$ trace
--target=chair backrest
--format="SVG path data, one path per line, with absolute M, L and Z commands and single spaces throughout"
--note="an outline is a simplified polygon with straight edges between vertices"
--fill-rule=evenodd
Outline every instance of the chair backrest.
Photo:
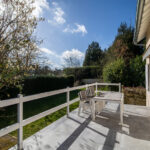
M 92 87 L 89 87 L 89 96 L 94 97 L 95 95 L 95 91 L 94 86 L 90 86 Z
M 87 89 L 86 90 L 86 96 L 89 97 L 90 97 L 91 94 L 89 93 L 91 93 L 89 88 Z
M 86 100 L 87 98 L 86 91 L 84 90 L 85 91 L 80 91 L 78 94 L 80 98 L 80 100 Z

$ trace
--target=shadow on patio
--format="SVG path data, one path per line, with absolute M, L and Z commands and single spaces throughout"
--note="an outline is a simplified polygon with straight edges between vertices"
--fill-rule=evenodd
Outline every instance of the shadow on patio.
M 73 150 L 115 150 L 119 149 L 126 150 L 134 149 L 138 150 L 145 149 L 150 149 L 150 130 L 149 126 L 150 122 L 150 109 L 143 106 L 125 105 L 124 121 L 124 125 L 122 126 L 119 125 L 119 105 L 113 104 L 108 103 L 102 113 L 96 117 L 96 121 L 94 123 L 91 119 L 88 112 L 86 113 L 82 113 L 80 117 L 78 115 L 78 109 L 70 113 L 70 117 L 63 117 L 34 135 L 30 137 L 24 141 L 24 150 L 36 149 L 41 150 L 46 149 L 55 150 L 53 149 L 62 150 L 68 150 L 66 149 Z
M 131 137 L 136 139 L 150 141 L 150 130 L 149 126 L 150 122 L 150 115 L 145 116 L 144 113 L 145 111 L 146 110 L 141 107 L 132 106 L 133 109 L 130 110 L 125 112 L 124 117 L 124 124 L 122 127 L 118 124 L 119 116 L 119 106 L 118 106 L 116 111 L 115 112 L 113 108 L 111 111 L 110 107 L 108 110 L 107 106 L 103 111 L 97 118 L 95 122 L 100 125 L 109 129 L 106 135 L 96 130 L 89 125 L 91 120 L 91 116 L 87 119 L 82 123 L 81 123 L 73 118 L 69 117 L 68 119 L 70 119 L 80 124 L 80 125 L 63 143 L 56 149 L 60 150 L 69 149 L 69 148 L 81 134 L 86 128 L 104 137 L 105 137 L 105 141 L 101 147 L 100 149 L 104 150 L 108 149 L 112 150 L 114 149 L 116 144 L 119 144 L 121 147 L 121 141 L 116 140 L 117 134 L 118 133 Z M 89 150 L 94 149 L 94 148 L 89 145 L 88 146 L 88 141 L 85 145 L 81 144 L 80 143 L 80 148 Z M 122 148 L 128 147 L 128 145 L 122 145 Z M 133 146 L 136 146 L 136 143 L 132 142 Z M 129 106 L 125 106 L 127 107 L 128 110 L 129 108 Z M 138 111 L 139 109 L 140 113 Z M 90 139 L 91 141 L 93 140 L 91 139 Z

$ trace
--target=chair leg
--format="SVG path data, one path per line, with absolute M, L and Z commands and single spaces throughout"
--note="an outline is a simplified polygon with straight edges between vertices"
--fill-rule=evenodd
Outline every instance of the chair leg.
M 92 105 L 90 105 L 91 114 L 91 118 L 93 113 Z
M 79 107 L 78 116 L 80 116 L 80 115 L 82 104 L 81 100 L 79 103 Z
M 92 104 L 90 100 L 90 107 L 91 115 L 93 111 L 92 110 Z
M 83 110 L 82 108 L 82 112 L 85 112 L 85 104 L 83 102 L 82 106 Z

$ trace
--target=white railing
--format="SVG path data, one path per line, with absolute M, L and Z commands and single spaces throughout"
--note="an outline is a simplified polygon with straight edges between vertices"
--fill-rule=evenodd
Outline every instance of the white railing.
M 23 97 L 20 93 L 18 96 L 18 98 L 15 98 L 7 100 L 0 101 L 0 108 L 17 104 L 17 123 L 14 124 L 4 128 L 0 130 L 0 137 L 9 133 L 13 131 L 18 130 L 18 150 L 22 150 L 23 148 L 23 126 L 24 126 L 39 119 L 51 114 L 65 107 L 67 107 L 67 116 L 69 116 L 69 106 L 74 103 L 80 100 L 77 98 L 73 100 L 70 101 L 70 91 L 76 90 L 79 89 L 86 88 L 86 89 L 90 86 L 96 86 L 96 94 L 98 91 L 98 85 L 107 86 L 118 86 L 119 88 L 119 92 L 121 92 L 121 84 L 119 83 L 92 83 L 94 84 L 90 84 L 74 87 L 70 88 L 68 87 L 64 89 L 52 91 L 50 92 L 46 92 L 29 96 L 27 96 Z M 66 103 L 60 105 L 43 112 L 31 117 L 24 120 L 23 119 L 23 103 L 26 102 L 39 99 L 42 98 L 59 94 L 62 94 L 60 93 L 65 93 L 67 94 L 66 99 Z

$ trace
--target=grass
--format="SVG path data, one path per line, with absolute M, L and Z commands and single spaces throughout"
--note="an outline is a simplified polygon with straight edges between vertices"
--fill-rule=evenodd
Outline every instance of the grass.
M 62 104 L 66 102 L 66 93 L 62 93 L 64 94 L 60 94 L 44 98 L 28 102 L 24 103 L 23 108 L 23 119 L 29 118 L 30 117 L 47 110 Z M 12 105 L 14 106 L 5 107 L 4 109 L 0 110 L 0 129 L 12 124 L 16 123 L 17 121 L 17 105 Z M 75 90 L 70 92 L 70 100 L 71 100 L 77 97 L 79 90 Z
M 58 95 L 57 95 L 41 99 L 38 99 L 38 100 L 25 103 L 24 104 L 24 115 L 23 113 L 24 119 L 25 119 L 32 116 L 42 112 L 66 102 L 66 94 L 60 94 Z M 66 107 L 53 113 L 52 114 L 42 118 L 23 127 L 23 138 L 25 139 L 45 127 L 62 117 L 62 116 L 66 115 Z M 14 105 L 1 110 L 0 115 L 0 128 L 3 128 L 9 125 L 14 124 L 17 120 L 17 107 L 18 106 Z M 17 131 L 15 131 L 7 135 L 0 138 L 0 150 L 5 150 L 11 147 L 17 143 L 17 138 L 16 140 L 17 135 Z M 77 97 L 77 93 L 81 90 L 70 91 L 70 100 L 72 100 Z M 77 108 L 79 104 L 78 102 L 75 103 L 71 105 L 70 106 L 70 111 L 71 111 Z

